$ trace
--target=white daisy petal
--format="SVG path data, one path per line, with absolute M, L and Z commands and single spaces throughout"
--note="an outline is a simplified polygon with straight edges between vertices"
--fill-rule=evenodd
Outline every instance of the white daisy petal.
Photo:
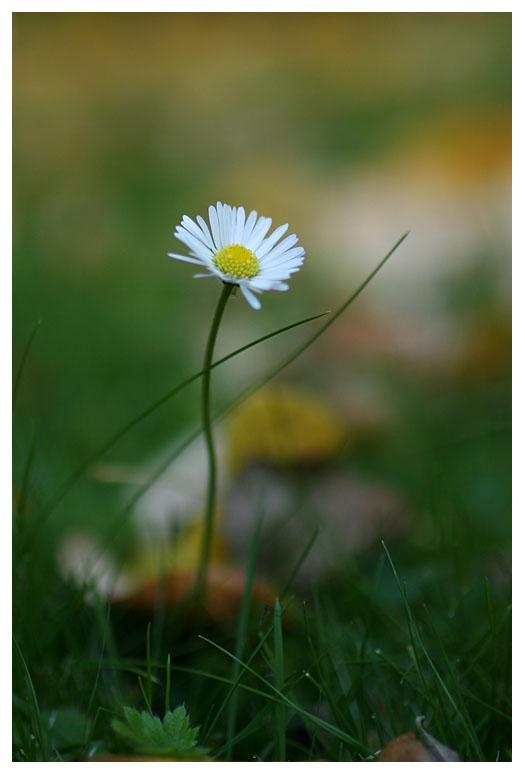
M 223 244 L 223 240 L 222 211 L 222 203 L 217 201 L 215 208 L 217 215 L 217 220 L 219 235 L 219 240 L 222 248 Z
M 245 283 L 241 283 L 240 288 L 246 300 L 252 308 L 257 310 L 261 308 L 261 303 L 254 293 L 249 289 Z
M 282 270 L 278 272 L 272 273 L 261 273 L 261 277 L 273 280 L 289 280 L 290 276 L 300 270 L 300 267 L 295 267 Z
M 167 254 L 172 258 L 200 265 L 204 271 L 194 275 L 195 279 L 216 276 L 225 283 L 239 286 L 243 295 L 252 308 L 261 309 L 261 303 L 256 295 L 265 291 L 286 291 L 289 287 L 285 281 L 302 266 L 305 253 L 303 248 L 296 246 L 298 239 L 294 233 L 283 239 L 289 224 L 280 225 L 267 237 L 273 219 L 260 216 L 253 209 L 247 217 L 244 207 L 234 207 L 218 202 L 208 208 L 209 224 L 199 215 L 195 221 L 185 214 L 175 230 L 175 235 L 189 250 L 189 256 L 173 253 Z
M 277 256 L 266 262 L 261 263 L 260 268 L 261 272 L 279 267 L 283 265 L 290 264 L 301 264 L 301 256 L 293 257 L 289 259 L 285 254 L 282 254 Z
M 202 217 L 203 216 L 198 215 L 196 219 L 200 227 L 205 235 L 210 246 L 214 253 L 218 250 L 217 246 L 215 244 L 212 236 L 207 224 Z
M 258 275 L 279 274 L 292 268 L 299 267 L 304 263 L 302 258 L 297 257 L 289 260 L 283 259 L 271 264 L 260 266 Z
M 261 217 L 254 228 L 254 229 L 250 238 L 246 243 L 246 247 L 254 252 L 256 252 L 271 226 L 272 220 L 273 219 Z
M 280 272 L 285 271 L 290 268 L 299 267 L 303 264 L 303 257 L 294 257 L 290 258 L 282 257 L 274 261 L 270 264 L 261 265 L 260 270 L 260 274 L 265 274 L 268 272 Z
M 178 254 L 169 253 L 168 255 L 171 259 L 172 258 L 184 261 L 191 263 L 202 265 L 204 263 L 199 259 L 190 257 Z
M 284 224 L 276 229 L 273 233 L 262 242 L 256 253 L 259 260 L 262 260 L 272 249 L 281 237 L 285 234 L 288 229 L 288 224 Z
M 224 246 L 228 245 L 233 244 L 232 213 L 233 208 L 228 205 L 223 205 L 223 230 Z
M 239 244 L 247 245 L 248 242 L 252 234 L 255 224 L 257 220 L 257 211 L 251 211 L 248 217 L 244 228 L 244 232 L 242 236 L 242 240 Z
M 278 245 L 273 248 L 267 256 L 268 263 L 269 262 L 278 257 L 279 257 L 289 249 L 293 247 L 298 241 L 297 235 L 293 234 L 286 238 Z
M 190 218 L 187 216 L 183 216 L 181 225 L 197 239 L 204 244 L 207 248 L 213 249 L 213 244 L 210 236 L 208 231 L 207 233 Z
M 227 209 L 227 218 L 226 223 L 228 236 L 227 240 L 228 244 L 235 244 L 235 238 L 234 240 L 235 233 L 236 215 L 237 209 L 226 205 Z
M 284 283 L 279 279 L 279 280 L 262 276 L 257 276 L 250 281 L 250 287 L 255 288 L 261 291 L 275 290 L 279 290 L 284 291 L 289 289 L 289 286 Z
M 295 247 L 297 248 L 292 248 L 286 251 L 284 255 L 278 256 L 274 259 L 274 254 L 265 257 L 260 260 L 261 268 L 269 266 L 271 264 L 273 265 L 283 260 L 294 260 L 292 259 L 300 260 L 300 258 L 304 256 L 304 249 L 300 247 Z
M 218 218 L 221 237 L 222 244 L 225 245 L 228 243 L 225 240 L 224 213 L 224 206 L 221 202 L 217 202 L 216 206 Z
M 228 207 L 219 202 L 218 201 L 216 206 L 219 226 L 219 230 L 221 242 L 221 247 L 225 247 L 229 244 L 231 244 L 229 240 L 229 230 L 226 229 L 226 215 L 225 208 Z
M 178 239 L 189 247 L 199 257 L 203 257 L 212 259 L 214 254 L 212 250 L 187 231 L 181 227 L 178 227 L 175 233 L 175 235 Z
M 244 231 L 245 227 L 245 211 L 243 207 L 239 207 L 236 212 L 235 227 L 234 226 L 233 243 L 236 244 L 241 244 Z
M 216 208 L 210 205 L 209 210 L 209 215 L 211 231 L 213 236 L 214 242 L 219 251 L 223 246 L 221 239 L 220 229 L 218 216 Z
M 238 208 L 232 207 L 230 210 L 230 237 L 229 237 L 231 244 L 236 244 L 236 234 L 237 218 Z

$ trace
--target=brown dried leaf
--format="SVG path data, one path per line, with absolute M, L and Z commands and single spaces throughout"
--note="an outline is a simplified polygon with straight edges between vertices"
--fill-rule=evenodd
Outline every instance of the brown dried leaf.
M 435 761 L 430 752 L 415 736 L 413 733 L 408 733 L 389 742 L 379 755 L 376 760 L 382 762 L 416 762 Z
M 460 761 L 459 755 L 453 750 L 444 745 L 428 733 L 423 727 L 424 716 L 416 719 L 417 732 L 423 737 L 423 743 L 412 732 L 399 737 L 388 743 L 378 756 L 376 761 L 405 761 L 455 762 Z
M 114 603 L 122 604 L 137 611 L 153 612 L 158 604 L 159 594 L 159 585 L 162 584 L 162 597 L 167 608 L 172 608 L 188 600 L 195 586 L 196 578 L 196 570 L 182 570 L 168 573 L 162 578 L 153 577 L 141 584 L 133 594 L 126 597 L 119 597 Z M 236 613 L 242 601 L 246 581 L 244 570 L 235 567 L 211 564 L 208 570 L 206 596 L 203 607 L 210 618 L 216 621 L 224 621 Z M 252 587 L 252 602 L 261 607 L 274 604 L 276 591 L 263 579 L 255 578 Z
M 446 746 L 428 733 L 424 728 L 423 724 L 425 717 L 421 716 L 416 719 L 416 725 L 419 733 L 423 738 L 427 747 L 431 752 L 434 761 L 442 761 L 447 762 L 460 761 L 459 755 L 453 750 Z

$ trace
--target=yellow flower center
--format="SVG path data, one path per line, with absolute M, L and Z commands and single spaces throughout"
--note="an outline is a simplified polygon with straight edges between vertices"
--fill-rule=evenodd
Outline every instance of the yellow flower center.
M 216 265 L 220 271 L 237 279 L 246 278 L 250 278 L 257 274 L 259 267 L 259 263 L 257 258 L 253 252 L 241 245 L 234 244 L 220 249 L 214 259 Z

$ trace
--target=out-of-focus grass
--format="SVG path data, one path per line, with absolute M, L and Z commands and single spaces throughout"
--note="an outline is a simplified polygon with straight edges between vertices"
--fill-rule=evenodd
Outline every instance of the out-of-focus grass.
M 264 316 L 255 317 L 238 302 L 226 337 L 249 329 L 255 339 L 271 316 L 280 324 L 334 304 L 332 275 L 341 283 L 341 270 L 328 264 L 337 243 L 326 241 L 314 214 L 342 169 L 359 171 L 395 156 L 407 136 L 419 147 L 449 117 L 468 116 L 470 140 L 447 164 L 462 166 L 483 134 L 471 132 L 477 121 L 484 128 L 507 121 L 509 97 L 508 14 L 260 14 L 140 14 L 22 14 L 14 16 L 14 356 L 17 363 L 36 319 L 43 320 L 22 387 L 16 437 L 23 453 L 28 437 L 27 417 L 36 420 L 41 470 L 54 480 L 73 460 L 83 458 L 102 437 L 141 410 L 146 399 L 161 394 L 198 365 L 209 313 L 216 291 L 212 283 L 193 283 L 190 272 L 165 257 L 174 246 L 171 230 L 184 211 L 194 215 L 219 198 L 254 207 L 280 221 L 288 220 L 307 249 L 307 270 L 299 274 L 286 298 L 266 294 Z M 178 401 L 122 443 L 120 457 L 137 460 L 195 415 L 196 400 Z M 369 257 L 374 262 L 405 229 L 415 226 L 410 208 L 379 248 L 374 244 Z M 359 280 L 366 271 L 355 270 L 351 244 L 343 249 L 347 283 Z M 493 142 L 484 168 L 492 169 L 502 144 Z M 391 269 L 389 283 L 396 283 L 396 269 Z
M 252 666 L 295 703 L 359 740 L 363 753 L 412 728 L 415 715 L 428 714 L 431 731 L 468 758 L 509 758 L 509 660 L 508 618 L 510 365 L 507 225 L 510 88 L 510 14 L 14 14 L 14 207 L 13 320 L 15 373 L 37 319 L 41 321 L 25 363 L 14 418 L 14 498 L 24 513 L 15 523 L 15 634 L 26 666 L 15 649 L 15 750 L 22 759 L 85 754 L 98 741 L 115 750 L 109 720 L 126 705 L 144 706 L 135 671 L 145 671 L 146 620 L 109 616 L 104 602 L 86 606 L 85 595 L 57 575 L 55 556 L 60 535 L 78 528 L 100 535 L 121 518 L 122 490 L 85 476 L 57 509 L 37 546 L 20 552 L 44 503 L 91 452 L 157 398 L 200 367 L 203 345 L 218 290 L 213 282 L 191 280 L 192 271 L 165 258 L 175 245 L 171 232 L 183 213 L 194 215 L 219 198 L 289 223 L 307 250 L 305 265 L 286 294 L 265 294 L 261 314 L 234 299 L 226 313 L 218 355 L 299 318 L 338 306 L 402 232 L 411 227 L 413 245 L 380 275 L 356 308 L 291 368 L 290 379 L 324 395 L 353 420 L 363 405 L 389 418 L 377 437 L 359 437 L 339 463 L 401 491 L 416 515 L 410 535 L 390 550 L 408 597 L 404 602 L 380 545 L 348 561 L 336 580 L 314 583 L 302 618 L 284 613 L 282 641 L 270 634 L 273 617 L 254 611 L 242 621 L 247 656 L 256 649 L 261 627 L 270 639 Z M 172 656 L 172 706 L 184 701 L 213 751 L 244 757 L 300 757 L 356 758 L 357 750 L 296 714 L 250 692 L 261 683 L 245 673 L 235 696 L 238 740 L 225 740 L 228 712 L 214 720 L 235 672 L 231 660 L 157 612 L 153 617 L 154 709 L 163 706 L 166 653 Z M 124 438 L 106 459 L 141 464 L 193 426 L 198 416 L 197 387 L 175 398 Z M 261 375 L 303 340 L 296 332 L 233 361 L 213 377 L 217 406 Z M 233 653 L 236 627 L 208 631 L 212 640 Z M 407 601 L 421 634 L 407 630 Z M 309 534 L 291 549 L 299 557 Z M 59 731 L 49 722 L 58 709 Z M 122 550 L 133 537 L 124 529 Z

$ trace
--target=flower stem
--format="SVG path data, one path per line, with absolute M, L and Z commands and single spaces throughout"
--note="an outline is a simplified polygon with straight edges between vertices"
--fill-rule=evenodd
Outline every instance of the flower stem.
M 211 368 L 214 347 L 221 319 L 228 299 L 235 286 L 225 283 L 218 301 L 207 342 L 204 359 L 202 382 L 202 401 L 201 405 L 203 430 L 208 456 L 208 482 L 201 554 L 196 584 L 196 592 L 203 600 L 205 597 L 207 572 L 209 561 L 215 511 L 216 483 L 216 461 L 213 443 L 210 403 L 210 386 Z

